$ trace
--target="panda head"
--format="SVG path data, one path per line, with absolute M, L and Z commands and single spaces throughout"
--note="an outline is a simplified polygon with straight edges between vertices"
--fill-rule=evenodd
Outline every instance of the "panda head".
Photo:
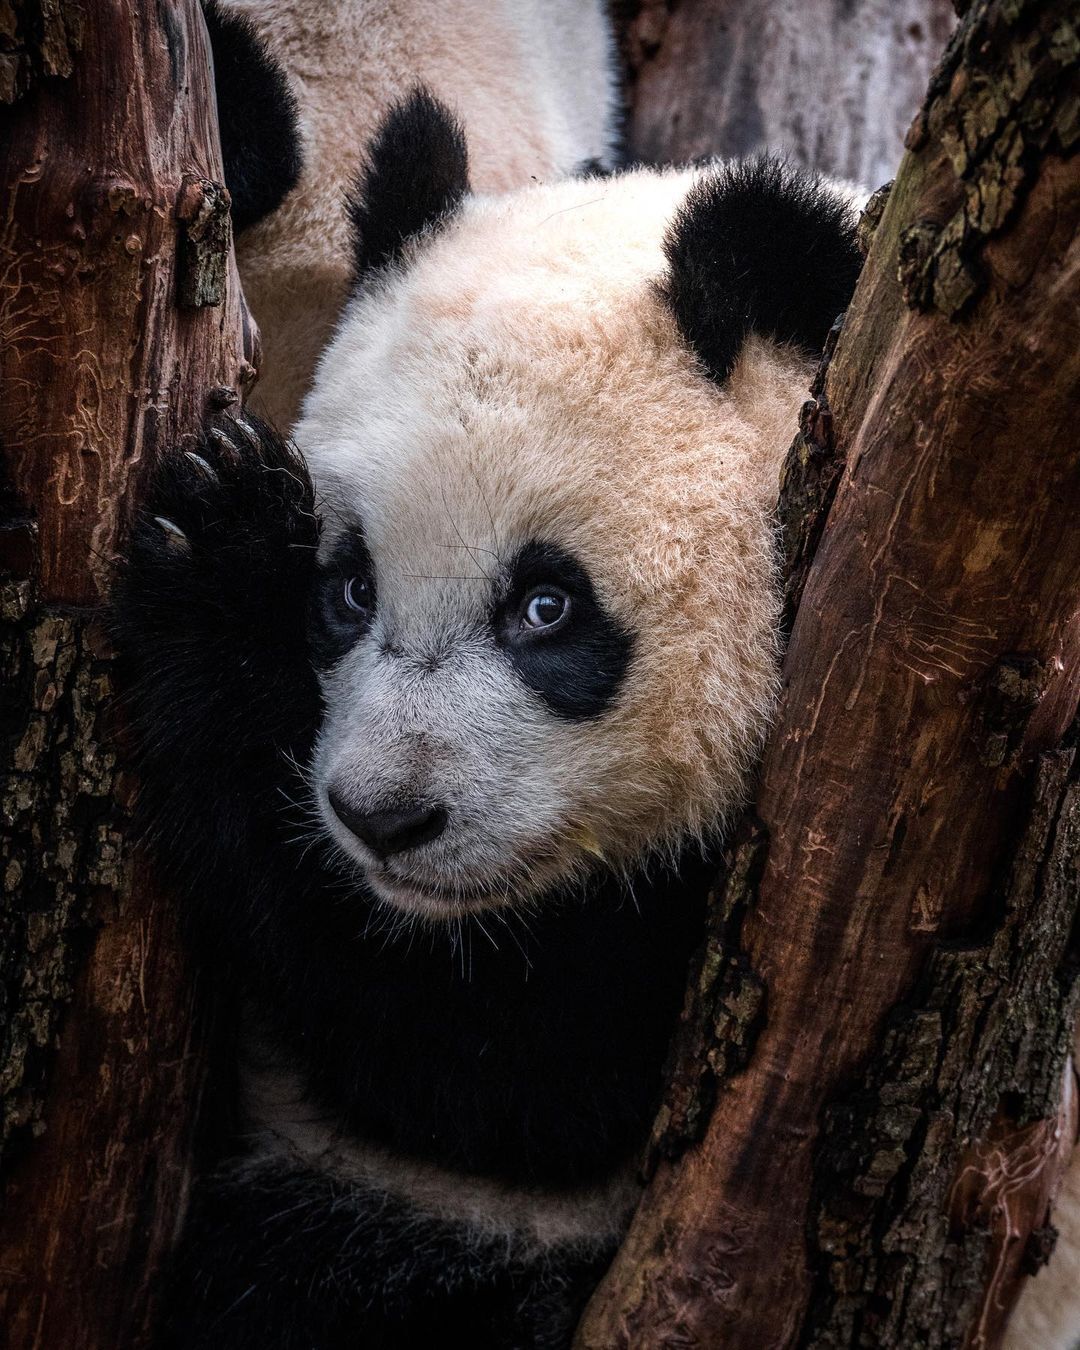
M 774 161 L 567 181 L 492 200 L 470 196 L 461 128 L 431 96 L 418 91 L 387 118 L 350 207 L 357 233 L 355 294 L 321 363 L 295 436 L 314 473 L 324 520 L 313 627 L 325 707 L 312 773 L 321 824 L 383 902 L 436 918 L 502 905 L 529 906 L 602 868 L 623 873 L 710 834 L 739 801 L 775 697 L 778 611 L 772 518 L 779 460 L 791 437 L 814 353 L 849 295 L 859 268 L 849 199 Z

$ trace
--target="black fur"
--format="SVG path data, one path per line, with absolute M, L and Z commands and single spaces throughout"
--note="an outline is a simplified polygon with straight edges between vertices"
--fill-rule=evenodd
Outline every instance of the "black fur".
M 388 1194 L 338 1182 L 313 1172 L 237 1167 L 197 1187 L 166 1310 L 167 1346 L 188 1350 L 421 1350 L 438 1345 L 475 1347 L 479 1350 L 565 1350 L 586 1300 L 612 1253 L 599 1243 L 555 1247 L 541 1253 L 516 1240 L 468 1230 L 463 1224 L 423 1214 Z
M 395 938 L 355 873 L 337 873 L 302 829 L 303 782 L 289 761 L 306 764 L 321 711 L 306 623 L 318 533 L 310 482 L 300 458 L 266 426 L 247 418 L 223 423 L 198 446 L 199 460 L 178 452 L 166 460 L 155 478 L 115 592 L 113 631 L 124 662 L 130 727 L 142 775 L 142 801 L 161 866 L 186 896 L 191 930 L 205 957 L 243 979 L 279 1042 L 304 1071 L 311 1097 L 338 1129 L 439 1164 L 519 1183 L 559 1186 L 601 1181 L 641 1146 L 655 1106 L 666 1043 L 677 1013 L 709 868 L 703 859 L 688 860 L 681 878 L 664 869 L 632 890 L 611 878 L 595 882 L 586 896 L 549 896 L 527 922 L 466 922 L 453 938 Z M 240 1211 L 230 1223 L 225 1199 L 205 1223 L 225 1226 L 217 1247 L 203 1234 L 189 1248 L 205 1279 L 225 1280 L 234 1242 L 244 1239 L 236 1280 L 255 1261 L 265 1284 L 281 1283 L 293 1303 L 261 1310 L 269 1325 L 292 1318 L 294 1337 L 253 1344 L 336 1346 L 318 1320 L 330 1316 L 320 1281 L 330 1279 L 349 1308 L 362 1296 L 350 1278 L 369 1289 L 388 1275 L 362 1226 L 345 1267 L 294 1247 L 279 1260 Z M 325 1254 L 335 1248 L 351 1199 L 311 1215 L 312 1244 Z M 483 1336 L 485 1300 L 469 1294 L 475 1345 L 532 1344 Z M 244 1346 L 240 1336 L 215 1340 L 191 1331 L 182 1344 Z M 499 1308 L 505 1270 L 487 1272 Z M 207 1310 L 243 1292 L 238 1285 Z M 308 1289 L 304 1312 L 293 1304 Z
M 573 557 L 549 545 L 534 542 L 522 548 L 507 567 L 498 587 L 492 618 L 493 634 L 524 683 L 542 698 L 552 712 L 570 721 L 598 717 L 611 706 L 626 675 L 633 653 L 633 637 L 603 607 L 587 572 Z M 320 669 L 331 665 L 368 632 L 375 609 L 378 581 L 360 526 L 356 525 L 343 534 L 332 556 L 319 570 L 312 609 L 311 639 L 313 658 Z M 515 620 L 530 590 L 554 584 L 571 595 L 571 621 L 553 634 L 521 634 Z M 344 586 L 349 578 L 364 578 L 372 607 L 363 617 L 344 604 Z
M 326 669 L 348 651 L 368 630 L 377 600 L 377 580 L 374 567 L 361 526 L 354 524 L 338 541 L 332 555 L 318 571 L 311 609 L 310 637 L 313 660 L 320 669 Z M 368 582 L 372 603 L 371 615 L 364 621 L 344 603 L 344 586 L 350 578 L 363 578 Z
M 359 282 L 368 272 L 399 259 L 407 242 L 426 230 L 433 230 L 453 214 L 469 190 L 467 145 L 462 127 L 446 107 L 421 85 L 388 111 L 375 136 L 347 204 L 353 235 L 354 281 Z
M 504 596 L 495 616 L 496 631 L 502 634 L 504 649 L 525 685 L 539 695 L 554 714 L 571 721 L 598 717 L 611 706 L 625 678 L 633 653 L 633 638 L 601 604 L 586 569 L 564 551 L 544 543 L 531 543 L 522 549 L 509 567 Z M 540 633 L 522 638 L 513 630 L 513 621 L 524 598 L 535 588 L 553 584 L 569 594 L 572 608 L 568 624 L 551 635 Z
M 745 339 L 752 332 L 799 344 L 811 352 L 819 352 L 834 320 L 849 302 L 861 265 L 850 206 L 837 192 L 808 173 L 781 160 L 763 155 L 721 166 L 693 186 L 668 231 L 664 248 L 670 266 L 665 293 L 679 328 L 710 377 L 720 383 L 731 373 Z
M 283 71 L 264 46 L 250 20 L 220 8 L 213 0 L 205 0 L 204 13 L 213 53 L 215 88 L 226 185 L 232 198 L 232 215 L 235 231 L 240 232 L 274 210 L 297 183 L 302 167 L 297 104 Z

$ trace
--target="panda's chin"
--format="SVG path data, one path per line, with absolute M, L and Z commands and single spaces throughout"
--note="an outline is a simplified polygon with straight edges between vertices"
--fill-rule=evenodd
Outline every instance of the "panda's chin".
M 365 880 L 377 899 L 402 911 L 434 921 L 447 921 L 506 907 L 514 903 L 515 895 L 507 886 L 498 887 L 423 885 L 401 879 L 384 868 L 365 868 Z

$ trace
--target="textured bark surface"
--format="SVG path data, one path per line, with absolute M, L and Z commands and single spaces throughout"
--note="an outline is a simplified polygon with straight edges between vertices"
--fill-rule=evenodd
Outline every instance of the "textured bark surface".
M 726 881 L 713 901 L 713 950 L 689 995 L 668 1101 L 650 1157 L 653 1176 L 626 1243 L 579 1329 L 579 1346 L 992 1346 L 1014 1297 L 1016 1275 L 1047 1251 L 1047 1200 L 1074 1141 L 1074 1105 L 1061 1091 L 1076 1008 L 1080 788 L 1070 730 L 1080 696 L 1080 467 L 1074 434 L 1080 367 L 1075 331 L 1080 215 L 1080 89 L 1075 7 L 1064 0 L 984 0 L 970 5 L 918 117 L 818 399 L 807 408 L 784 478 L 793 619 L 779 719 L 764 760 L 755 818 L 733 844 Z
M 623 25 L 623 45 L 630 72 L 628 134 L 631 155 L 646 162 L 682 161 L 703 155 L 748 153 L 764 145 L 786 149 L 800 162 L 874 188 L 892 176 L 901 157 L 904 135 L 956 19 L 949 0 L 627 0 L 617 6 Z
M 145 1344 L 152 1308 L 152 1277 L 182 1211 L 203 1062 L 197 982 L 178 946 L 174 906 L 156 892 L 128 841 L 130 789 L 118 769 L 110 655 L 95 614 L 137 482 L 157 447 L 194 431 L 207 405 L 236 401 L 254 374 L 255 351 L 220 211 L 222 174 L 205 31 L 196 0 L 172 0 L 148 10 L 133 0 L 39 4 L 28 1 L 0 6 L 0 138 L 0 446 L 3 452 L 3 496 L 0 500 L 0 655 L 3 834 L 0 851 L 5 900 L 0 923 L 0 1144 L 5 1147 L 0 1222 L 0 1320 L 9 1347 L 125 1347 Z

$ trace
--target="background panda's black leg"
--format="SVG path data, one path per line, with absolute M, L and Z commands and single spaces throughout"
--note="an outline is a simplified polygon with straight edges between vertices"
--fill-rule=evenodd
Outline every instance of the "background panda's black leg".
M 298 181 L 302 167 L 297 104 L 284 72 L 265 46 L 250 19 L 205 0 L 203 8 L 213 55 L 216 99 L 225 178 L 230 194 L 234 227 L 238 233 L 273 211 Z

